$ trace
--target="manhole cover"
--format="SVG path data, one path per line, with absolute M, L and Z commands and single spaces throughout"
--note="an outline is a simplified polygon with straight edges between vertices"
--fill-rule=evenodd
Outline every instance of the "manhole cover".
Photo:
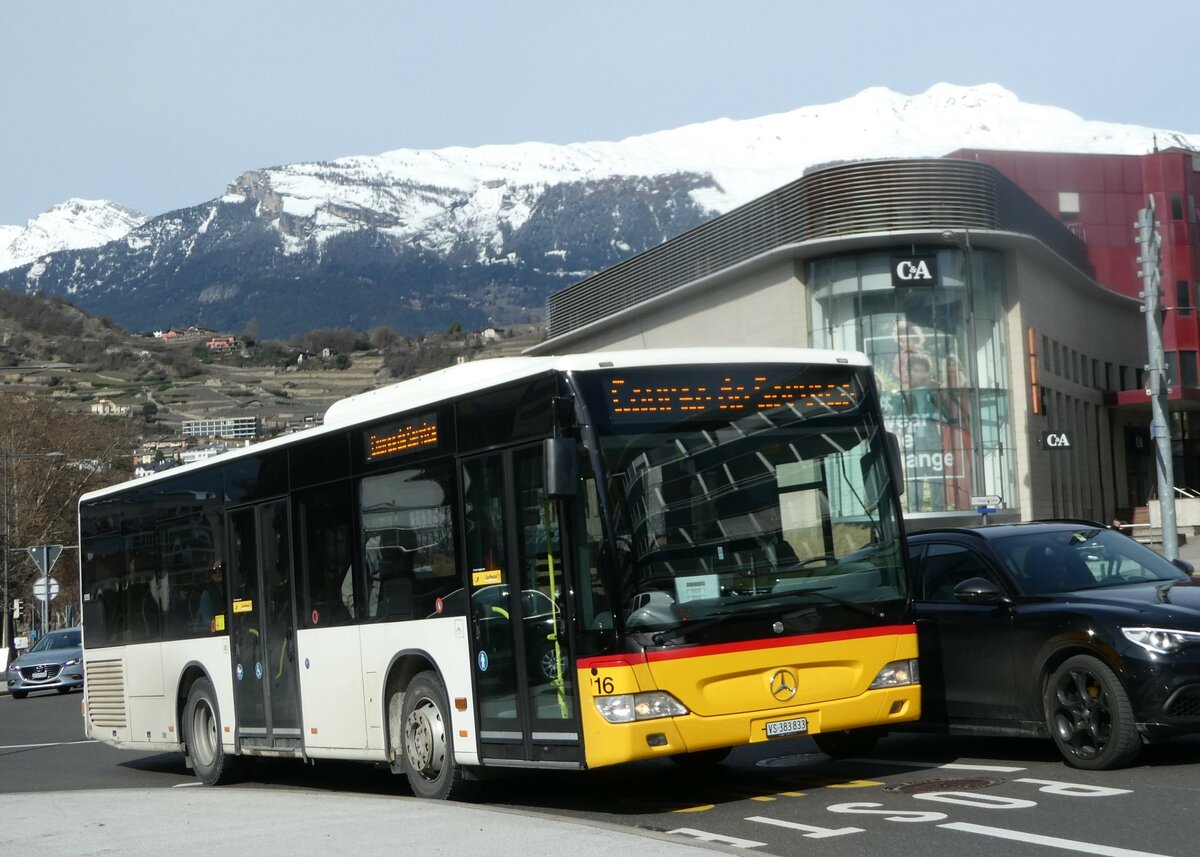
M 976 778 L 965 778 L 930 780 L 921 782 L 901 783 L 885 787 L 884 791 L 908 794 L 917 794 L 946 791 L 961 791 L 981 789 L 1006 782 L 1001 778 L 996 778 L 974 777 Z

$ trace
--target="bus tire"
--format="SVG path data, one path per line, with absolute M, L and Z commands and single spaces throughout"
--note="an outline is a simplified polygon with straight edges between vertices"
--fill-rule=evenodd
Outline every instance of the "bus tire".
M 205 785 L 213 786 L 232 782 L 235 778 L 238 766 L 236 759 L 225 754 L 221 740 L 221 721 L 214 688 L 208 678 L 200 678 L 194 682 L 190 689 L 185 707 L 183 724 L 187 759 L 197 778 Z
M 883 735 L 882 730 L 871 728 L 861 728 L 859 729 L 834 731 L 814 734 L 811 736 L 820 751 L 834 759 L 858 756 L 871 751 Z
M 461 793 L 465 781 L 463 767 L 455 762 L 451 737 L 452 733 L 446 692 L 434 671 L 425 671 L 415 676 L 405 691 L 402 721 L 402 741 L 405 773 L 415 796 L 430 799 L 449 799 Z

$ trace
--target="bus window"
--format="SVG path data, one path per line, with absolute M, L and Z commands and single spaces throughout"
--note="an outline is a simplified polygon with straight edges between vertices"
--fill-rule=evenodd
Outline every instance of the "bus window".
M 454 549 L 453 511 L 454 483 L 449 464 L 433 463 L 428 465 L 363 478 L 360 484 L 361 534 L 365 567 L 364 612 L 368 619 L 389 620 L 423 618 L 435 613 L 437 600 L 459 587 Z
M 355 578 L 353 562 L 353 517 L 350 485 L 345 483 L 320 488 L 301 495 L 297 504 L 301 562 L 298 567 L 303 570 L 300 620 L 303 627 L 323 627 L 350 624 L 355 618 Z

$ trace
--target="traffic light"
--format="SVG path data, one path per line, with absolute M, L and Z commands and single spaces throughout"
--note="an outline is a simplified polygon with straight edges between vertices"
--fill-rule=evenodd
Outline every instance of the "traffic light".
M 21 618 L 23 611 L 23 599 L 19 598 L 14 598 L 12 604 L 12 616 L 14 620 Z

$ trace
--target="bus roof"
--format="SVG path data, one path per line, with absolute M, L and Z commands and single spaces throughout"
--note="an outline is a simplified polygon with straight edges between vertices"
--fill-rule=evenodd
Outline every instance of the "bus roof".
M 619 369 L 668 365 L 768 363 L 796 363 L 870 365 L 868 358 L 860 352 L 797 348 L 729 347 L 672 348 L 583 353 L 557 356 L 519 356 L 488 359 L 460 364 L 339 400 L 327 409 L 323 425 L 224 453 L 214 457 L 86 493 L 80 499 L 80 503 L 137 485 L 144 485 L 322 435 L 391 415 L 431 406 L 456 397 L 488 389 L 553 371 L 583 371 L 613 368 Z

